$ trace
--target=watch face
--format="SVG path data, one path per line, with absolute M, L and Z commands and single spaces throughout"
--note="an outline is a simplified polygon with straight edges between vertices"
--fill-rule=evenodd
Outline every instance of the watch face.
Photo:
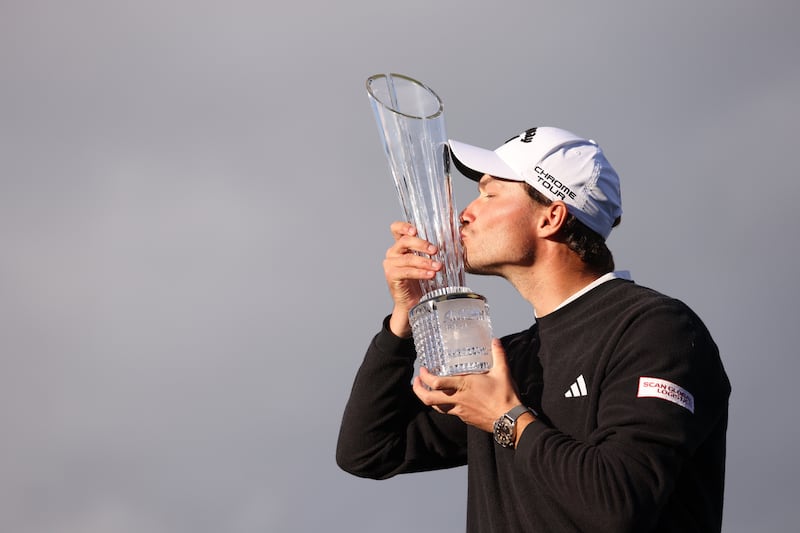
M 494 423 L 494 438 L 497 443 L 504 447 L 509 447 L 513 445 L 514 435 L 514 428 L 512 423 L 504 416 L 503 416 Z

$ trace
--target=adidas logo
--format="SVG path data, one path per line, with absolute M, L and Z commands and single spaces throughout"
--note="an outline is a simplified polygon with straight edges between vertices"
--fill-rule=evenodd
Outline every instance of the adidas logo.
M 585 381 L 583 375 L 581 374 L 565 393 L 564 395 L 566 398 L 583 397 L 588 395 Z

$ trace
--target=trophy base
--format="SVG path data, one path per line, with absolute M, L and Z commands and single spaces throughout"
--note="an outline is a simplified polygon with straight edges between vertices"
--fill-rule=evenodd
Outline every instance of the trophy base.
M 447 292 L 436 295 L 431 293 L 410 311 L 409 316 L 414 341 L 420 364 L 436 375 L 443 376 L 487 372 L 492 366 L 492 332 L 490 318 L 485 298 L 466 289 L 466 292 Z

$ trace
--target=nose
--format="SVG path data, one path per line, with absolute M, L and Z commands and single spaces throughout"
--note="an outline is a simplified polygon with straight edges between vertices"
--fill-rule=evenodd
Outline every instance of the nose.
M 458 221 L 463 227 L 475 220 L 475 214 L 473 211 L 473 207 L 478 199 L 473 200 L 462 210 L 460 215 L 458 215 Z
M 471 204 L 465 208 L 460 214 L 458 219 L 460 224 L 463 226 L 469 224 L 474 218 L 470 209 Z

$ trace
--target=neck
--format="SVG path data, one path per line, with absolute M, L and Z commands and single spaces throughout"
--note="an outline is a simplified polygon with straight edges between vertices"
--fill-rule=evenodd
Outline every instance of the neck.
M 553 253 L 537 258 L 534 264 L 519 271 L 508 273 L 506 278 L 532 306 L 537 316 L 542 317 L 552 312 L 563 302 L 568 298 L 594 281 L 605 273 L 596 271 L 591 269 L 573 253 L 569 251 L 558 250 Z

